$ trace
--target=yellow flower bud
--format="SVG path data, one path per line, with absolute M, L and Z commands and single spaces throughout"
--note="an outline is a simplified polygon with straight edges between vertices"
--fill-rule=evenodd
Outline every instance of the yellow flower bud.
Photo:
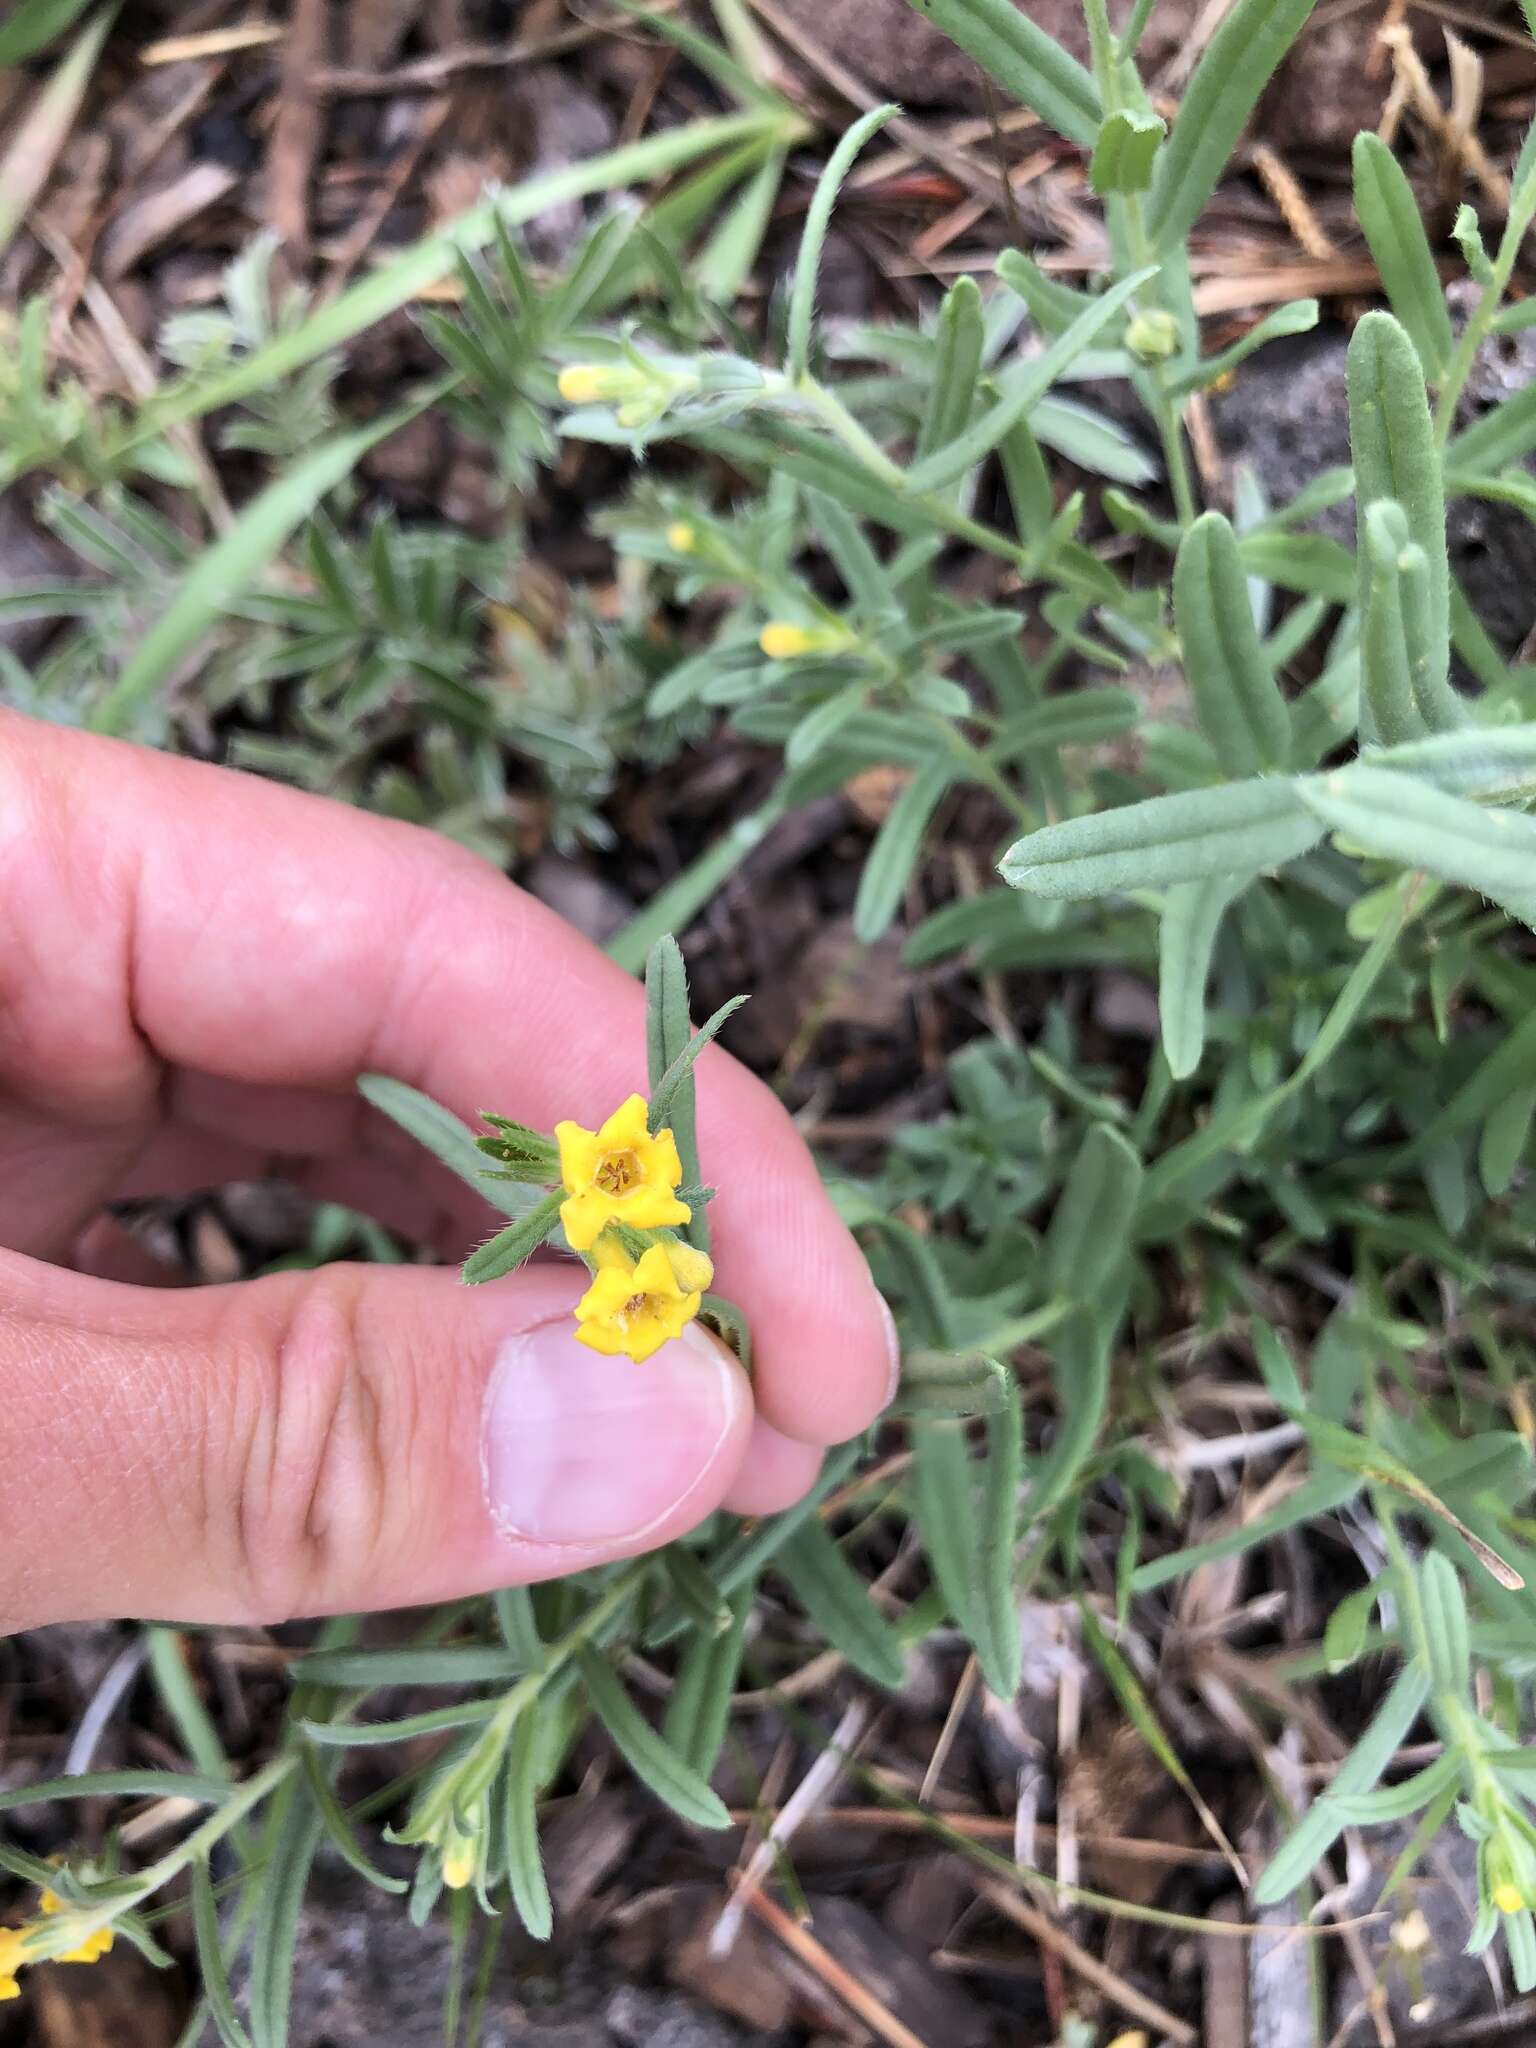
M 617 365 L 597 364 L 577 364 L 564 367 L 559 373 L 557 382 L 560 396 L 570 404 L 585 404 L 599 402 L 630 392 L 635 382 L 634 372 Z
M 1498 1885 L 1493 1892 L 1492 1903 L 1501 1914 L 1512 1915 L 1521 1911 L 1526 1903 L 1520 1889 L 1513 1883 L 1507 1881 Z
M 712 1261 L 706 1254 L 681 1241 L 665 1243 L 664 1248 L 678 1286 L 687 1294 L 705 1292 L 711 1286 L 714 1272 Z
M 762 654 L 773 660 L 791 659 L 813 651 L 815 644 L 814 636 L 806 629 L 788 622 L 772 622 L 764 626 L 758 639 Z
M 445 1848 L 442 1861 L 443 1882 L 450 1890 L 462 1890 L 470 1884 L 475 1874 L 476 1859 L 473 1844 L 459 1837 Z
M 687 554 L 694 550 L 697 538 L 695 528 L 689 522 L 678 520 L 668 525 L 665 534 L 667 545 L 677 552 Z

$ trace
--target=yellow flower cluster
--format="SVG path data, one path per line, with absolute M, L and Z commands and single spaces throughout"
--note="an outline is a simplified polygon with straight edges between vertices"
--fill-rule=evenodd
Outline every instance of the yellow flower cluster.
M 577 1339 L 591 1350 L 643 1362 L 696 1316 L 713 1274 L 707 1256 L 670 1235 L 671 1228 L 691 1221 L 692 1210 L 675 1194 L 683 1173 L 672 1130 L 649 1131 L 645 1099 L 635 1093 L 594 1132 L 568 1120 L 555 1127 L 566 1199 L 560 1207 L 561 1220 L 572 1249 L 590 1256 L 594 1280 L 576 1308 Z M 635 1254 L 624 1239 L 650 1232 L 668 1233 Z
M 114 1932 L 109 1926 L 90 1929 L 76 1946 L 61 1952 L 47 1952 L 42 1948 L 48 1932 L 45 1919 L 74 1910 L 50 1890 L 43 1890 L 39 1903 L 44 1920 L 36 1920 L 17 1928 L 0 1928 L 0 2003 L 20 1997 L 18 1973 L 22 1967 L 44 1960 L 83 1964 L 93 1963 L 111 1951 L 114 1943 Z

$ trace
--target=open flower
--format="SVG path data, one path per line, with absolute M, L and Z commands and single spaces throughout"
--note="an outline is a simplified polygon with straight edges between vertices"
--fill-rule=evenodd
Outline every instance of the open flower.
M 577 1340 L 602 1355 L 627 1355 L 638 1363 L 646 1360 L 664 1343 L 678 1336 L 699 1310 L 702 1290 L 713 1276 L 708 1257 L 684 1245 L 653 1244 L 635 1262 L 617 1241 L 610 1238 L 598 1247 L 598 1272 L 576 1308 Z
M 70 1918 L 78 1921 L 90 1917 L 90 1909 L 63 1900 L 51 1890 L 43 1890 L 39 1902 L 42 1917 L 17 1928 L 0 1927 L 0 2003 L 20 1997 L 19 1969 L 45 1960 L 79 1964 L 92 1964 L 111 1951 L 115 1941 L 112 1926 L 87 1925 L 73 1946 L 62 1948 L 51 1945 L 62 1935 L 68 1938 Z
M 595 1133 L 567 1120 L 556 1125 L 562 1179 L 568 1195 L 559 1212 L 570 1245 L 578 1252 L 590 1249 L 605 1229 L 618 1222 L 640 1231 L 688 1223 L 693 1212 L 674 1195 L 683 1173 L 673 1133 L 665 1128 L 652 1135 L 647 1126 L 647 1104 L 639 1094 L 631 1095 Z

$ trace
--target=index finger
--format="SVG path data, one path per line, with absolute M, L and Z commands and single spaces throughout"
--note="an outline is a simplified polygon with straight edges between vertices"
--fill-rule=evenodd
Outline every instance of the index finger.
M 236 773 L 0 713 L 0 878 L 14 939 L 0 966 L 0 1081 L 58 1107 L 105 1118 L 141 1107 L 166 1062 L 248 1084 L 350 1091 L 362 1071 L 384 1071 L 424 1091 L 467 1120 L 489 1107 L 547 1129 L 566 1116 L 593 1127 L 629 1093 L 646 1089 L 643 991 L 553 913 L 480 859 L 431 833 Z M 818 1445 L 841 1441 L 868 1425 L 886 1398 L 892 1367 L 888 1322 L 859 1249 L 836 1216 L 805 1148 L 771 1091 L 715 1047 L 698 1061 L 699 1139 L 705 1177 L 720 1187 L 710 1213 L 721 1290 L 739 1302 L 752 1326 L 759 1409 L 783 1432 Z

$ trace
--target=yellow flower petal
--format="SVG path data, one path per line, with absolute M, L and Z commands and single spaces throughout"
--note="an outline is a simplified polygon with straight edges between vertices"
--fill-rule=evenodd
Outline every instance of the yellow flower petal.
M 461 1844 L 444 1854 L 442 1865 L 443 1883 L 451 1890 L 461 1890 L 468 1886 L 474 1877 L 475 1867 L 475 1854 L 470 1844 Z
M 611 1114 L 596 1133 L 567 1120 L 556 1126 L 562 1177 L 569 1199 L 561 1206 L 561 1220 L 573 1250 L 588 1251 L 609 1225 L 622 1222 L 636 1229 L 656 1229 L 688 1222 L 693 1212 L 673 1193 L 682 1178 L 681 1163 L 672 1131 L 649 1132 L 645 1099 L 634 1093 Z
M 695 528 L 687 521 L 674 521 L 667 526 L 665 533 L 667 545 L 677 552 L 690 553 L 695 548 L 697 538 Z
M 1525 1904 L 1524 1896 L 1514 1883 L 1506 1882 L 1494 1888 L 1492 1901 L 1498 1912 L 1507 1915 L 1512 1915 L 1521 1911 Z
M 648 1359 L 663 1344 L 677 1336 L 698 1311 L 701 1292 L 682 1288 L 668 1253 L 674 1248 L 653 1244 L 634 1264 L 605 1248 L 603 1264 L 576 1308 L 577 1341 L 606 1356 L 627 1355 L 638 1363 Z
M 19 1983 L 14 1976 L 0 1976 L 0 2002 L 18 1999 L 21 1994 Z

